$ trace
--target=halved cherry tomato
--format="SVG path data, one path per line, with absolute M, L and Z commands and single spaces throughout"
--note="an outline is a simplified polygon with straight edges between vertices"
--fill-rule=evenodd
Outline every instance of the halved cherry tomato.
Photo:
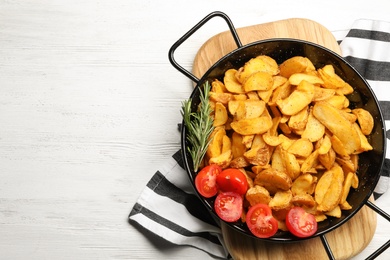
M 222 171 L 221 167 L 217 165 L 212 164 L 205 167 L 199 172 L 195 178 L 195 185 L 197 190 L 203 197 L 208 198 L 212 197 L 216 195 L 218 191 L 218 188 L 216 183 L 216 179 L 217 177 Z
M 263 204 L 259 203 L 251 207 L 248 211 L 246 217 L 246 222 L 249 229 L 254 235 L 260 238 L 267 238 L 275 235 L 278 230 L 278 224 L 277 220 L 273 217 L 271 208 L 267 204 Z
M 217 177 L 216 181 L 218 186 L 221 191 L 226 191 L 224 192 L 230 191 L 235 192 L 242 195 L 245 194 L 248 188 L 248 183 L 246 177 L 240 170 L 232 168 L 228 169 L 226 169 L 221 172 Z
M 214 208 L 218 216 L 223 220 L 227 222 L 234 222 L 241 218 L 243 207 L 243 199 L 241 195 L 237 193 L 233 192 L 222 192 L 218 194 L 214 203 Z
M 316 232 L 318 227 L 315 218 L 312 214 L 306 212 L 303 208 L 299 207 L 292 207 L 287 214 L 286 219 L 286 225 L 289 231 L 294 235 L 302 238 L 311 236 Z

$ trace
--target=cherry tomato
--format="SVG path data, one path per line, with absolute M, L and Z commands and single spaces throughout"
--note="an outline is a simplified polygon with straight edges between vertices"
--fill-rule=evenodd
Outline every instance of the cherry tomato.
M 195 186 L 197 190 L 203 197 L 208 198 L 212 197 L 216 195 L 218 191 L 218 186 L 217 188 L 216 180 L 217 176 L 221 173 L 222 170 L 220 166 L 216 165 L 209 165 L 205 167 L 196 175 L 195 180 Z
M 273 236 L 278 230 L 278 223 L 276 219 L 272 215 L 272 211 L 270 207 L 266 204 L 260 204 L 253 205 L 248 211 L 246 217 L 246 222 L 248 227 L 252 233 L 256 236 L 260 238 L 267 238 Z
M 286 224 L 289 231 L 294 235 L 302 238 L 312 236 L 317 230 L 317 223 L 314 216 L 311 214 L 306 212 L 303 208 L 299 207 L 292 207 L 287 214 L 286 219 Z
M 243 199 L 241 195 L 237 193 L 233 192 L 222 192 L 218 194 L 214 203 L 214 208 L 218 216 L 223 220 L 227 222 L 234 222 L 241 218 L 243 207 Z
M 218 186 L 221 191 L 230 191 L 235 192 L 242 195 L 245 194 L 248 188 L 248 183 L 245 175 L 240 170 L 231 168 L 230 169 L 226 169 L 221 172 L 217 177 L 216 181 Z

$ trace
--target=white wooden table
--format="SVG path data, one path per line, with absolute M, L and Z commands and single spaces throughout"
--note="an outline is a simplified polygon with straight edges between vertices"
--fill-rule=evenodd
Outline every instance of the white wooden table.
M 208 13 L 217 10 L 226 12 L 237 27 L 245 26 L 293 17 L 308 18 L 319 22 L 332 31 L 348 29 L 355 19 L 362 18 L 389 20 L 390 3 L 386 0 L 368 1 L 364 0 L 334 1 L 241 1 L 185 1 L 85 0 L 33 0 L 28 1 L 0 0 L 0 259 L 163 259 L 204 259 L 209 257 L 206 253 L 190 248 L 173 246 L 162 241 L 149 240 L 149 236 L 128 223 L 127 217 L 138 196 L 159 165 L 179 148 L 180 140 L 176 125 L 182 120 L 179 112 L 181 103 L 191 93 L 191 82 L 170 65 L 167 54 L 169 47 L 183 34 Z M 213 22 L 179 49 L 177 60 L 190 69 L 195 54 L 200 45 L 211 36 L 226 29 L 224 22 Z M 390 238 L 390 224 L 378 216 L 378 229 L 370 245 L 355 259 L 362 259 Z M 390 192 L 378 199 L 377 206 L 390 213 Z M 390 251 L 386 250 L 380 259 L 389 259 Z

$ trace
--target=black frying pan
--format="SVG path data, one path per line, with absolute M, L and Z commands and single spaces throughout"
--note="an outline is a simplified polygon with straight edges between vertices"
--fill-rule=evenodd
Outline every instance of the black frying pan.
M 222 80 L 224 74 L 227 69 L 241 67 L 250 59 L 260 55 L 267 55 L 275 59 L 279 64 L 289 58 L 296 56 L 308 57 L 317 68 L 331 63 L 334 67 L 336 73 L 354 88 L 354 93 L 349 96 L 350 108 L 363 108 L 369 111 L 374 118 L 375 124 L 372 133 L 368 139 L 374 150 L 360 154 L 358 171 L 359 181 L 359 188 L 351 190 L 347 199 L 352 206 L 352 210 L 343 210 L 341 218 L 334 218 L 330 217 L 326 220 L 318 223 L 318 232 L 310 238 L 320 236 L 324 239 L 324 234 L 335 229 L 347 221 L 359 211 L 364 204 L 371 203 L 368 201 L 378 181 L 385 156 L 386 146 L 384 120 L 376 97 L 366 80 L 346 61 L 339 55 L 334 52 L 319 45 L 301 40 L 287 39 L 272 39 L 259 41 L 243 46 L 230 19 L 222 12 L 213 12 L 204 18 L 173 45 L 169 51 L 169 58 L 172 65 L 190 79 L 195 82 L 196 86 L 190 97 L 193 101 L 193 112 L 200 102 L 199 94 L 205 81 L 216 79 Z M 236 49 L 220 59 L 199 79 L 178 64 L 174 58 L 174 51 L 207 21 L 216 16 L 223 18 L 227 23 L 237 45 Z M 193 185 L 196 174 L 192 168 L 191 157 L 186 149 L 190 145 L 187 141 L 187 131 L 183 122 L 181 134 L 181 145 L 185 168 Z M 280 242 L 288 242 L 302 240 L 287 232 L 279 231 L 275 236 L 262 240 Z M 232 228 L 260 240 L 252 234 L 244 223 L 239 222 L 233 223 L 226 223 Z M 216 219 L 217 217 L 213 210 L 213 198 L 205 199 L 198 194 L 200 198 Z

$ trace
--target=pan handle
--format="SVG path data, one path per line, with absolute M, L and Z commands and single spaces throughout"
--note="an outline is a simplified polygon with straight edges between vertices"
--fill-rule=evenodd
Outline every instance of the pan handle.
M 387 213 L 380 208 L 379 207 L 369 200 L 366 201 L 366 206 L 367 206 L 373 210 L 388 221 L 390 222 L 390 214 Z M 387 242 L 380 247 L 374 252 L 369 256 L 365 259 L 368 260 L 372 260 L 376 258 L 390 247 L 390 238 Z
M 326 238 L 325 235 L 321 235 L 320 238 L 326 252 L 328 257 L 330 260 L 334 260 L 335 258 Z
M 236 30 L 232 22 L 228 16 L 224 13 L 219 11 L 216 11 L 211 13 L 204 18 L 179 39 L 178 41 L 173 44 L 169 51 L 169 60 L 171 63 L 173 67 L 174 67 L 183 74 L 191 80 L 198 84 L 199 80 L 195 75 L 194 75 L 190 72 L 177 63 L 174 57 L 174 53 L 177 48 L 184 42 L 194 33 L 199 29 L 207 22 L 212 18 L 218 16 L 223 18 L 226 22 L 231 32 L 235 42 L 238 48 L 242 47 L 242 44 L 239 38 Z

